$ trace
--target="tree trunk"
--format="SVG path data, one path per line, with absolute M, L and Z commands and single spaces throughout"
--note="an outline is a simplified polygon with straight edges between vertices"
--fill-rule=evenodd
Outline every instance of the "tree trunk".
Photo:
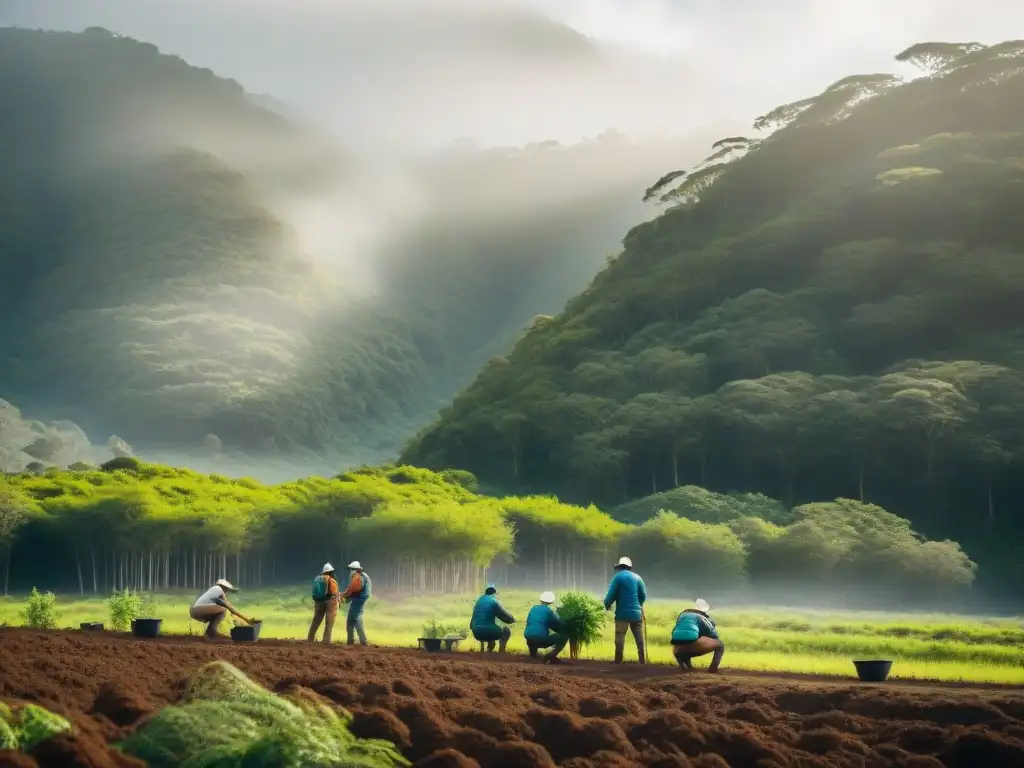
M 8 545 L 6 553 L 5 562 L 4 585 L 4 597 L 8 596 L 10 566 L 13 553 L 13 546 Z
M 993 528 L 995 523 L 995 511 L 993 493 L 993 484 L 992 479 L 990 476 L 987 480 L 987 519 L 988 525 L 990 532 Z
M 94 549 L 90 546 L 90 554 L 92 569 L 93 590 L 95 595 L 98 593 L 98 580 L 96 558 Z
M 76 547 L 75 552 L 76 566 L 79 586 L 80 590 L 80 595 L 84 595 L 84 583 L 80 559 L 79 552 Z
M 858 479 L 859 499 L 862 504 L 865 501 L 864 484 L 864 469 L 863 465 L 859 465 L 858 470 Z
M 672 453 L 673 486 L 675 488 L 679 488 L 679 452 L 674 446 Z

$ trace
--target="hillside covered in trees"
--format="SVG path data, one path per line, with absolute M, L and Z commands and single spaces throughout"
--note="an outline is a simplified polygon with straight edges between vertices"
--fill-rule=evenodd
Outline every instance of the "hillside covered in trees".
M 78 34 L 3 28 L 0 33 L 0 261 L 0 396 L 40 421 L 70 420 L 100 443 L 113 432 L 140 448 L 178 451 L 202 462 L 204 445 L 264 454 L 302 451 L 303 471 L 326 456 L 369 461 L 389 456 L 498 349 L 507 347 L 533 315 L 556 310 L 597 271 L 629 225 L 646 215 L 635 191 L 682 146 L 677 142 L 635 144 L 611 133 L 570 147 L 547 145 L 483 151 L 467 146 L 407 163 L 400 171 L 409 193 L 384 200 L 376 211 L 359 208 L 389 182 L 322 137 L 268 109 L 239 85 L 141 42 L 96 27 Z M 373 213 L 389 240 L 367 230 Z M 19 458 L 23 445 L 6 445 Z
M 763 138 L 732 137 L 716 142 L 711 156 L 694 170 L 665 174 L 646 195 L 672 205 L 661 216 L 630 231 L 623 251 L 561 315 L 536 322 L 507 355 L 494 357 L 468 388 L 404 449 L 401 461 L 428 467 L 460 467 L 508 491 L 553 493 L 580 503 L 625 504 L 621 517 L 637 521 L 673 504 L 663 498 L 632 504 L 637 498 L 691 484 L 719 491 L 758 492 L 784 501 L 784 507 L 843 496 L 896 511 L 929 536 L 957 538 L 978 561 L 990 586 L 1013 590 L 1024 575 L 1023 522 L 1019 510 L 1024 452 L 1024 147 L 1024 41 L 997 43 L 923 43 L 896 57 L 922 70 L 914 79 L 878 74 L 849 76 L 817 95 L 777 108 L 754 123 Z
M 577 587 L 602 588 L 620 552 L 630 552 L 650 585 L 664 596 L 682 596 L 712 589 L 717 595 L 812 600 L 827 593 L 831 604 L 901 605 L 900 600 L 954 608 L 968 593 L 976 567 L 953 542 L 924 541 L 904 520 L 876 506 L 849 500 L 803 505 L 771 518 L 772 501 L 752 495 L 689 494 L 688 519 L 666 511 L 639 525 L 621 523 L 597 508 L 566 505 L 548 497 L 490 497 L 477 494 L 477 479 L 465 471 L 433 472 L 412 467 L 360 468 L 330 479 L 312 477 L 275 486 L 144 463 L 123 456 L 99 466 L 0 476 L 0 553 L 5 589 L 64 588 L 96 593 L 127 587 L 143 590 L 200 589 L 222 575 L 245 587 L 303 582 L 327 560 L 358 558 L 371 573 L 376 588 L 401 590 L 403 594 L 476 591 L 488 578 L 502 584 L 546 588 Z

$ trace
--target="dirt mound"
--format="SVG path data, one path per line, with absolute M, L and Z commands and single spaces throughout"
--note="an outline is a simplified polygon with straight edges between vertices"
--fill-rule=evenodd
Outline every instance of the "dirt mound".
M 184 678 L 201 663 L 220 657 L 273 690 L 313 697 L 345 708 L 353 714 L 352 729 L 358 736 L 393 741 L 414 764 L 442 768 L 512 768 L 561 765 L 570 768 L 619 768 L 630 764 L 666 768 L 787 768 L 890 765 L 920 768 L 1024 764 L 1024 705 L 1019 692 L 918 685 L 865 686 L 788 678 L 690 674 L 669 668 L 580 663 L 558 668 L 468 654 L 446 656 L 394 650 L 315 645 L 277 641 L 247 645 L 167 638 L 145 641 L 117 635 L 2 630 L 0 636 L 0 698 L 35 701 L 71 719 L 77 730 L 44 743 L 30 756 L 0 752 L 0 767 L 25 768 L 38 764 L 122 768 L 138 764 L 107 746 L 128 733 L 148 714 L 182 696 Z

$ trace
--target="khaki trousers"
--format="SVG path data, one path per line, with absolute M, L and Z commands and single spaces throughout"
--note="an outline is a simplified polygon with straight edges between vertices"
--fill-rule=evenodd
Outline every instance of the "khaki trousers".
M 322 602 L 314 602 L 314 614 L 307 638 L 309 642 L 315 641 L 317 632 L 321 624 L 324 623 L 323 643 L 331 643 L 333 629 L 339 609 L 339 604 L 337 598 L 332 598 Z
M 221 623 L 227 615 L 227 611 L 224 607 L 216 605 L 203 605 L 199 606 L 193 606 L 190 611 L 190 617 L 194 620 L 207 624 L 205 632 L 206 637 L 211 638 L 217 637 L 219 627 Z

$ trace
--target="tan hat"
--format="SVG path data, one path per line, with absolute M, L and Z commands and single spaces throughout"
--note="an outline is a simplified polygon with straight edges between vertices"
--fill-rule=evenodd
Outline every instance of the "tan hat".
M 216 581 L 216 585 L 228 591 L 233 592 L 238 592 L 238 589 L 233 586 L 227 579 L 221 578 Z
M 347 567 L 351 570 L 361 571 L 362 567 L 359 561 L 355 560 L 350 563 Z
M 549 605 L 554 603 L 556 598 L 553 592 L 549 591 L 546 591 L 541 594 L 539 598 L 540 602 Z
M 701 598 L 699 598 L 694 601 L 694 607 L 699 611 L 706 613 L 711 609 L 707 601 Z

